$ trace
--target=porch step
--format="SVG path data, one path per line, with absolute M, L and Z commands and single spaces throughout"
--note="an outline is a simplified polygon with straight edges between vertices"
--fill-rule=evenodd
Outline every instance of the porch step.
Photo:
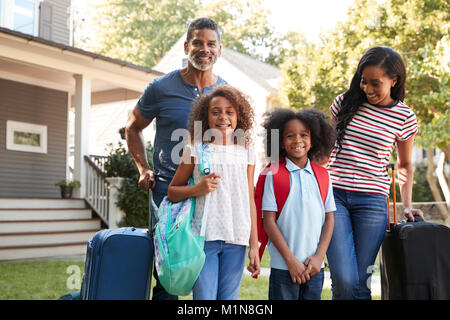
M 86 254 L 86 243 L 69 243 L 61 245 L 38 246 L 34 246 L 15 248 L 4 248 L 0 249 L 0 261 L 17 260 L 36 259 L 57 257 L 64 256 L 78 256 Z
M 96 218 L 96 219 L 56 220 L 44 220 L 22 221 L 4 221 L 0 222 L 0 234 L 9 233 L 41 232 L 69 231 L 77 230 L 90 229 L 100 229 L 101 224 L 100 219 Z
M 87 243 L 101 227 L 101 220 L 93 217 L 92 212 L 83 199 L 7 199 L 1 198 L 0 203 L 0 261 L 13 260 L 49 258 L 62 256 L 85 255 Z
M 0 198 L 0 209 L 24 209 L 47 208 L 60 208 L 58 209 L 67 208 L 86 208 L 85 199 L 60 199 L 56 198 L 52 199 L 26 198 Z
M 59 232 L 33 233 L 14 233 L 0 234 L 0 249 L 18 247 L 31 246 L 31 243 L 33 246 L 40 245 L 58 245 L 70 243 L 81 243 L 79 242 L 87 243 L 94 235 L 99 229 L 93 229 L 91 230 L 69 231 L 64 232 L 58 231 Z
M 79 208 L 71 209 L 60 209 L 45 208 L 41 209 L 0 209 L 0 222 L 9 221 L 19 221 L 50 220 L 58 220 L 85 219 L 89 219 L 92 217 L 92 213 L 90 209 L 77 209 Z

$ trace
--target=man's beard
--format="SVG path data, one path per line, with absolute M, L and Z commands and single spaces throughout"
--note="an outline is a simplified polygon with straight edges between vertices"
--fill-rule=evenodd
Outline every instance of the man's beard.
M 206 71 L 210 69 L 215 63 L 217 59 L 217 56 L 210 54 L 204 54 L 200 52 L 197 53 L 192 55 L 188 55 L 188 59 L 189 61 L 195 69 L 197 69 L 201 71 Z M 209 63 L 206 64 L 202 63 L 197 63 L 197 59 L 202 57 L 207 57 L 211 59 Z

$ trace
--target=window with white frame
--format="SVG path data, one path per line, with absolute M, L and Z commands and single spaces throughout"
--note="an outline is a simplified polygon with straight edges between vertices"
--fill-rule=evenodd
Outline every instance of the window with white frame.
M 38 35 L 39 16 L 39 3 L 42 0 L 0 0 L 0 26 L 31 35 L 36 36 Z

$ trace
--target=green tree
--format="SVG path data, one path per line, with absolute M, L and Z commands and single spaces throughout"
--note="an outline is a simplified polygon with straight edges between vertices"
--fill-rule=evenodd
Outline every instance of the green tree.
M 346 21 L 338 23 L 335 28 L 327 33 L 321 35 L 321 42 L 317 45 L 305 43 L 295 46 L 296 53 L 282 66 L 285 76 L 285 82 L 283 94 L 290 105 L 298 107 L 315 107 L 326 111 L 336 96 L 347 89 L 362 53 L 372 46 L 382 44 L 383 40 L 380 36 L 381 24 L 384 11 L 375 0 L 358 0 L 349 7 Z
M 81 42 L 77 42 L 76 46 L 111 57 L 150 67 L 155 65 L 159 60 L 183 34 L 186 30 L 186 24 L 188 20 L 194 18 L 195 0 L 115 0 L 111 1 L 103 0 L 99 0 L 88 5 L 89 11 L 84 14 L 90 18 L 91 24 L 83 25 L 81 19 L 75 19 L 76 29 L 82 33 L 91 32 L 91 38 L 78 38 Z
M 150 67 L 154 66 L 185 32 L 190 21 L 201 16 L 208 16 L 216 20 L 222 32 L 222 44 L 226 47 L 262 60 L 270 56 L 269 63 L 280 63 L 282 55 L 275 59 L 272 52 L 279 51 L 281 41 L 286 42 L 289 38 L 283 35 L 277 35 L 273 33 L 273 27 L 268 24 L 268 12 L 262 6 L 263 0 L 155 0 L 151 1 L 143 0 L 118 0 L 110 1 L 102 0 L 86 3 L 87 8 L 80 5 L 84 0 L 80 0 L 75 14 L 75 45 L 84 49 L 102 54 L 111 57 Z M 89 10 L 82 11 L 83 7 Z
M 314 107 L 326 110 L 337 95 L 346 91 L 361 56 L 369 48 L 378 45 L 389 46 L 400 52 L 407 66 L 407 89 L 405 102 L 413 109 L 417 116 L 419 125 L 419 133 L 416 139 L 417 145 L 427 148 L 440 148 L 445 157 L 441 157 L 436 173 L 446 201 L 450 203 L 449 179 L 444 174 L 444 163 L 450 164 L 450 112 L 449 69 L 450 61 L 449 26 L 450 4 L 447 0 L 388 0 L 381 4 L 373 0 L 357 0 L 348 10 L 347 20 L 337 24 L 332 31 L 322 36 L 321 43 L 314 47 L 307 44 L 296 47 L 293 56 L 283 66 L 285 82 L 283 93 L 287 104 L 296 107 Z M 434 163 L 429 161 L 428 180 L 436 200 L 441 200 L 435 180 Z M 440 210 L 443 216 L 450 223 L 447 210 Z

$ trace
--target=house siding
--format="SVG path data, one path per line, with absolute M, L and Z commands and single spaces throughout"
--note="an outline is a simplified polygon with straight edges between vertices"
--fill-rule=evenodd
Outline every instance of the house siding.
M 44 0 L 41 5 L 41 11 L 42 9 L 42 4 L 50 7 L 51 17 L 46 19 L 50 19 L 50 31 L 48 36 L 47 32 L 39 35 L 47 40 L 49 40 L 63 44 L 68 45 L 72 45 L 71 40 L 71 31 L 70 24 L 72 23 L 70 10 L 71 4 L 71 0 Z
M 54 184 L 66 176 L 67 132 L 68 93 L 64 92 L 2 79 L 0 80 L 0 197 L 34 197 L 39 198 L 60 197 L 58 188 Z M 47 154 L 41 153 L 6 150 L 6 120 L 11 120 L 47 126 Z

